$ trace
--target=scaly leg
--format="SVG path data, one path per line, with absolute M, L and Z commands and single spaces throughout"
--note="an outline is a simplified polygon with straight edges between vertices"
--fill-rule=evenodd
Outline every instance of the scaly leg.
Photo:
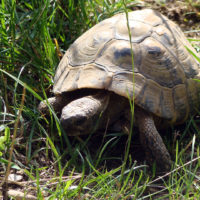
M 164 171 L 169 171 L 171 167 L 172 162 L 169 153 L 164 144 L 162 139 L 155 126 L 154 120 L 151 114 L 147 112 L 142 109 L 137 107 L 135 110 L 135 115 L 138 126 L 139 127 L 140 137 L 141 144 L 142 144 L 145 151 L 146 158 L 148 163 L 152 165 L 155 160 L 157 165 L 157 166 L 159 170 Z

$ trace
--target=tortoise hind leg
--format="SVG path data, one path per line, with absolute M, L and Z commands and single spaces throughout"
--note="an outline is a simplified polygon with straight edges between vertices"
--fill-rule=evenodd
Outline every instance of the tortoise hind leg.
M 144 148 L 147 161 L 151 166 L 154 161 L 155 161 L 159 170 L 164 171 L 169 171 L 172 163 L 171 158 L 164 144 L 162 139 L 155 126 L 154 120 L 151 114 L 150 114 L 142 109 L 137 107 L 135 110 L 135 115 L 137 123 L 139 128 L 140 136 L 140 140 L 143 147 Z

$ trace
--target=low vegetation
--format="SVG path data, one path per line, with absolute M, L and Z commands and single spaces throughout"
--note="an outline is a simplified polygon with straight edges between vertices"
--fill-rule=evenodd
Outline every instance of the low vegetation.
M 64 53 L 71 43 L 84 32 L 100 21 L 117 13 L 147 7 L 154 8 L 166 14 L 184 28 L 194 45 L 197 51 L 200 51 L 199 38 L 200 28 L 197 22 L 200 18 L 200 2 L 186 0 L 173 2 L 163 1 L 101 0 L 70 0 L 66 1 L 58 0 L 20 0 L 1 0 L 0 5 L 0 190 L 0 195 L 6 199 L 9 194 L 14 200 L 17 196 L 32 195 L 31 199 L 145 199 L 199 199 L 200 193 L 200 165 L 199 144 L 200 140 L 199 123 L 199 116 L 189 119 L 184 125 L 167 130 L 163 137 L 168 148 L 175 161 L 174 165 L 169 173 L 160 175 L 156 173 L 156 166 L 149 168 L 145 163 L 143 152 L 137 138 L 137 130 L 133 133 L 127 161 L 124 157 L 127 151 L 127 136 L 120 133 L 104 133 L 72 138 L 67 136 L 59 123 L 58 118 L 52 109 L 49 117 L 43 116 L 37 110 L 38 103 L 51 95 L 54 74 L 58 64 Z M 176 10 L 170 10 L 174 2 L 177 4 Z M 15 175 L 16 179 L 11 177 Z

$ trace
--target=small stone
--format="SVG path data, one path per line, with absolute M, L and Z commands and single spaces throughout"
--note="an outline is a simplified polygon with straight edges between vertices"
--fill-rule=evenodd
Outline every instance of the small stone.
M 8 176 L 8 180 L 11 181 L 16 181 L 14 182 L 22 181 L 23 177 L 22 175 L 12 174 L 11 174 Z
M 8 196 L 13 197 L 17 200 L 35 200 L 38 199 L 34 196 L 29 194 L 26 194 L 20 191 L 14 190 L 9 190 L 8 192 Z

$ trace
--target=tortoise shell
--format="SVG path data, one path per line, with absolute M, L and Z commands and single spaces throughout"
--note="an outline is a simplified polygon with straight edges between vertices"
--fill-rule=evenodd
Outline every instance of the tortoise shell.
M 83 88 L 105 89 L 111 91 L 128 98 L 134 98 L 135 104 L 159 117 L 165 119 L 170 123 L 181 123 L 185 121 L 191 113 L 194 113 L 199 105 L 199 91 L 200 85 L 195 79 L 199 79 L 199 64 L 188 51 L 185 46 L 195 52 L 193 48 L 187 40 L 180 28 L 173 22 L 159 13 L 150 9 L 128 12 L 128 22 L 130 29 L 130 39 L 127 24 L 127 19 L 125 14 L 118 14 L 99 23 L 86 32 L 71 45 L 62 59 L 57 69 L 53 91 L 56 95 L 65 92 L 72 91 Z M 131 64 L 134 59 L 134 66 Z

